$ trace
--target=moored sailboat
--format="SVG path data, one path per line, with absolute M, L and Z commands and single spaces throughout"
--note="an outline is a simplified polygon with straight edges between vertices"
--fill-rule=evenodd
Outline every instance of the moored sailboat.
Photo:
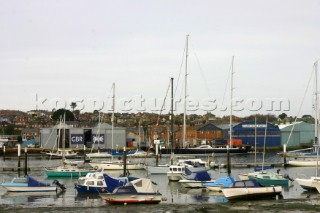
M 318 166 L 320 162 L 319 161 L 319 144 L 318 137 L 319 139 L 318 124 L 318 101 L 317 80 L 317 71 L 318 62 L 315 62 L 314 66 L 315 72 L 315 100 L 315 142 L 314 149 L 316 154 L 316 158 L 306 158 L 302 163 L 301 160 L 293 161 L 289 161 L 290 166 L 291 165 L 297 165 L 297 162 L 299 166 L 303 165 L 314 166 L 316 167 L 316 176 L 312 176 L 309 178 L 297 178 L 295 179 L 302 188 L 306 190 L 315 190 L 319 184 L 320 180 L 320 177 L 318 177 Z
M 44 168 L 44 173 L 49 177 L 75 177 L 84 176 L 88 173 L 90 172 L 94 172 L 95 170 L 90 167 L 86 165 L 81 167 L 76 165 L 76 166 L 68 164 L 66 164 L 64 153 L 63 151 L 62 153 L 62 165 L 55 167 L 48 167 Z M 63 128 L 62 139 L 62 150 L 64 150 L 65 146 L 65 132 Z M 65 115 L 63 121 L 64 123 L 65 121 Z M 62 131 L 59 131 L 59 139 L 60 137 L 60 132 Z

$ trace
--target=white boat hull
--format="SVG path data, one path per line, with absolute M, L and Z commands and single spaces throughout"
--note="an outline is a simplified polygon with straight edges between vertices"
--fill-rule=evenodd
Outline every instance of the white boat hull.
M 202 188 L 204 187 L 203 184 L 208 183 L 213 183 L 216 181 L 204 181 L 188 180 L 179 180 L 179 184 L 180 182 L 182 186 L 188 188 Z
M 320 178 L 318 177 L 311 177 L 308 179 L 300 178 L 296 178 L 295 180 L 302 188 L 307 190 L 312 189 L 316 189 L 316 184 L 320 182 Z
M 100 152 L 96 153 L 89 153 L 85 155 L 89 158 L 104 158 L 111 157 L 113 156 L 109 153 L 105 153 Z
M 171 181 L 178 181 L 182 179 L 181 173 L 175 173 L 169 172 L 168 171 L 167 176 L 170 182 Z
M 223 188 L 222 191 L 225 197 L 229 199 L 235 199 L 252 197 L 258 198 L 257 197 L 261 196 L 265 197 L 266 196 L 270 196 L 277 195 L 281 194 L 282 190 L 282 187 L 280 186 L 271 186 L 269 187 L 263 187 L 243 188 Z
M 15 186 L 17 187 L 13 186 L 2 186 L 9 192 L 42 192 L 57 191 L 57 187 L 55 186 L 51 186 L 37 187 L 39 186 L 35 187 L 31 187 L 25 186 L 27 187 Z
M 160 194 L 145 194 L 141 195 L 137 194 L 121 194 L 117 195 L 111 194 L 100 194 L 101 198 L 107 202 L 110 203 L 158 203 L 162 201 L 163 199 L 162 195 Z
M 206 186 L 206 189 L 210 190 L 208 191 L 221 192 L 222 191 L 222 187 L 220 186 Z
M 317 160 L 307 159 L 303 160 L 292 160 L 287 163 L 289 166 L 304 167 L 316 167 L 317 165 Z M 318 165 L 320 165 L 320 161 L 318 161 Z
M 240 180 L 249 180 L 249 178 L 248 174 L 239 174 L 238 176 Z
M 167 173 L 169 170 L 169 165 L 159 165 L 157 166 L 147 166 L 146 168 L 148 172 L 148 174 L 167 174 Z
M 320 181 L 318 181 L 314 183 L 314 185 L 319 193 L 320 193 Z
M 105 163 L 88 163 L 94 168 L 108 170 L 122 170 L 124 169 L 124 165 L 123 164 Z M 127 164 L 126 167 L 127 170 L 141 170 L 145 169 L 145 165 L 143 164 Z

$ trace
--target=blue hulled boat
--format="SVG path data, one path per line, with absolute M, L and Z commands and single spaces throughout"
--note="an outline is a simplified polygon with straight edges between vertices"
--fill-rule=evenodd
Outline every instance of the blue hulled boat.
M 129 177 L 120 177 L 114 178 L 102 172 L 96 172 L 94 173 L 89 173 L 84 177 L 79 178 L 77 183 L 75 183 L 75 187 L 78 193 L 101 193 L 112 192 L 116 187 L 123 186 L 132 180 L 136 179 L 137 178 Z

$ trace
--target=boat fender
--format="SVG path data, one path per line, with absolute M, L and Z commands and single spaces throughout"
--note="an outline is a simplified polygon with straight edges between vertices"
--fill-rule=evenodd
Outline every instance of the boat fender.
M 105 191 L 104 187 L 103 189 L 102 187 L 101 192 L 104 193 Z

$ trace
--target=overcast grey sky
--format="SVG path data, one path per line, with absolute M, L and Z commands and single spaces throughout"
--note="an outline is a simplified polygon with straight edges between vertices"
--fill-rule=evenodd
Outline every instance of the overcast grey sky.
M 216 99 L 217 104 L 222 103 L 232 56 L 235 56 L 234 67 L 234 96 L 245 101 L 250 99 L 261 100 L 264 105 L 258 113 L 266 113 L 267 98 L 284 98 L 290 100 L 290 110 L 285 113 L 296 116 L 313 69 L 313 63 L 320 58 L 320 0 L 240 0 L 236 1 L 198 0 L 137 0 L 133 1 L 109 0 L 46 0 L 34 0 L 14 1 L 0 0 L 0 65 L 1 73 L 0 96 L 0 109 L 16 109 L 26 111 L 36 109 L 35 94 L 38 94 L 38 100 L 48 99 L 43 105 L 38 103 L 39 109 L 53 109 L 52 99 L 66 100 L 68 108 L 70 100 L 83 99 L 84 111 L 94 110 L 93 99 L 109 100 L 112 83 L 116 84 L 117 111 L 121 108 L 120 100 L 141 97 L 145 98 L 148 111 L 148 100 L 154 98 L 164 98 L 169 82 L 170 77 L 174 77 L 179 89 L 183 87 L 182 77 L 177 82 L 185 46 L 186 35 L 189 34 L 188 96 L 200 102 L 207 98 Z M 312 114 L 312 86 L 308 92 L 301 114 Z M 238 116 L 257 113 L 247 109 L 234 114 Z M 221 111 L 217 109 L 211 113 L 219 115 Z M 180 98 L 182 93 L 178 91 L 175 98 Z M 279 114 L 283 111 L 271 111 L 270 113 Z M 226 106 L 230 94 L 225 98 Z

